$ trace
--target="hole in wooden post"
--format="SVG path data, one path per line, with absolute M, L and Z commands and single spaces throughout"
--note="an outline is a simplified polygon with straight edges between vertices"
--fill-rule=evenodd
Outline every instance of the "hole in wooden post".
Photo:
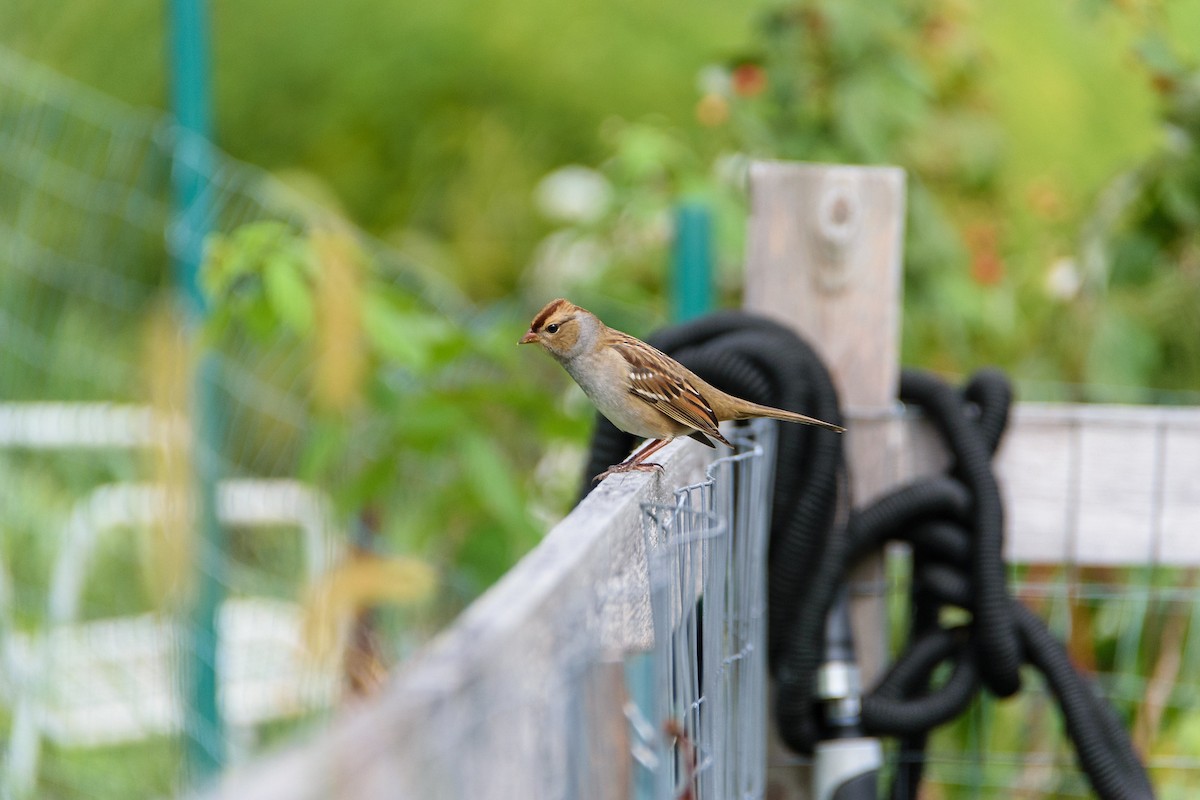
M 838 225 L 844 225 L 849 218 L 850 212 L 846 199 L 842 195 L 835 198 L 831 211 L 831 217 L 834 223 Z
M 828 292 L 839 291 L 849 283 L 850 273 L 854 260 L 851 256 L 861 227 L 862 207 L 856 183 L 845 176 L 829 180 L 819 196 L 815 224 L 822 260 L 817 273 L 819 287 Z

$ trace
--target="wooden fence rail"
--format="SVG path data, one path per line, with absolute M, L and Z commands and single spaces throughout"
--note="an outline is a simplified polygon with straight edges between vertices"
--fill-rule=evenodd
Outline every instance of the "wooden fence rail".
M 547 534 L 543 541 L 471 607 L 370 702 L 352 710 L 317 737 L 224 780 L 213 797 L 269 800 L 423 798 L 524 798 L 581 796 L 572 786 L 595 769 L 595 797 L 623 797 L 628 785 L 628 751 L 605 762 L 606 744 L 595 743 L 596 763 L 571 766 L 568 744 L 582 713 L 603 715 L 588 727 L 625 730 L 627 723 L 620 705 L 579 710 L 596 686 L 622 686 L 621 655 L 651 649 L 654 641 L 646 550 L 641 521 L 643 504 L 672 504 L 674 488 L 701 481 L 710 455 L 694 441 L 675 442 L 662 451 L 663 474 L 633 473 L 604 483 Z
M 1200 439 L 1200 408 L 1184 407 L 1017 402 L 995 462 L 1006 511 L 1005 558 L 1013 564 L 1067 564 L 1081 566 L 1200 566 Z M 895 458 L 885 469 L 889 484 L 904 483 L 945 469 L 947 457 L 934 430 L 918 416 L 897 409 L 886 416 L 886 435 L 898 445 Z

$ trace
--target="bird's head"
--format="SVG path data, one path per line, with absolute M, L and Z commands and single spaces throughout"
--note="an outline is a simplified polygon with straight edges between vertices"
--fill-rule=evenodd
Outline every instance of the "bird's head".
M 569 360 L 587 350 L 595 340 L 600 330 L 599 320 L 588 311 L 560 298 L 550 302 L 535 316 L 528 330 L 520 340 L 519 344 L 537 343 L 553 356 L 561 361 Z

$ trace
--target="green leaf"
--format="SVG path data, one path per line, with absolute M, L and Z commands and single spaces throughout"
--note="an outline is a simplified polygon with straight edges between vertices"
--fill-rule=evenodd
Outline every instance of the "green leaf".
M 347 432 L 346 425 L 342 419 L 320 417 L 314 420 L 301 460 L 298 471 L 301 477 L 310 480 L 319 480 L 334 466 L 347 444 Z
M 257 294 L 247 300 L 238 311 L 240 317 L 248 333 L 257 340 L 261 342 L 269 342 L 278 335 L 278 326 L 276 315 L 270 305 L 269 301 L 261 294 Z
M 301 262 L 285 253 L 275 253 L 268 260 L 263 271 L 263 288 L 271 308 L 284 325 L 299 333 L 307 333 L 311 331 L 314 317 L 313 300 L 310 287 L 300 273 Z
M 422 372 L 454 362 L 464 351 L 468 343 L 447 320 L 433 314 L 412 310 L 403 310 L 385 294 L 368 294 L 363 302 L 363 323 L 368 339 L 381 356 L 401 366 Z
M 473 493 L 479 501 L 512 536 L 522 539 L 529 535 L 533 527 L 525 511 L 524 494 L 514 477 L 512 467 L 502 456 L 495 442 L 478 435 L 468 435 L 460 440 L 468 482 Z
M 471 594 L 477 593 L 499 579 L 518 556 L 498 525 L 476 521 L 455 554 L 455 581 Z
M 367 295 L 363 301 L 363 326 L 369 340 L 374 347 L 383 357 L 400 365 L 422 371 L 429 365 L 429 355 L 408 316 L 395 308 L 384 298 L 378 295 Z
M 470 424 L 476 412 L 460 399 L 436 394 L 409 395 L 392 402 L 379 404 L 382 412 L 395 421 L 399 429 L 399 444 L 408 449 L 425 453 L 444 453 L 448 441 Z
M 1200 220 L 1200 205 L 1195 188 L 1187 179 L 1172 175 L 1167 175 L 1162 182 L 1161 189 L 1163 204 L 1165 209 L 1179 226 L 1185 228 L 1194 228 Z
M 201 287 L 207 297 L 211 300 L 220 296 L 224 291 L 229 281 L 226 267 L 230 256 L 230 244 L 226 236 L 219 233 L 212 233 L 205 239 L 203 261 L 200 272 Z

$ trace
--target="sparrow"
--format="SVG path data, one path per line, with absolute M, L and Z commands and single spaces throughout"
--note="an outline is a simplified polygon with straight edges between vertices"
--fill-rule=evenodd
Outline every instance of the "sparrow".
M 812 417 L 743 400 L 716 389 L 675 360 L 645 342 L 605 325 L 596 315 L 562 298 L 551 301 L 537 314 L 517 344 L 538 344 L 562 365 L 600 412 L 620 430 L 650 441 L 619 464 L 613 465 L 592 480 L 598 481 L 610 475 L 629 471 L 662 469 L 660 464 L 645 461 L 648 457 L 679 436 L 688 436 L 712 448 L 712 439 L 733 447 L 717 428 L 720 421 L 765 417 L 820 427 L 841 433 L 845 428 Z

